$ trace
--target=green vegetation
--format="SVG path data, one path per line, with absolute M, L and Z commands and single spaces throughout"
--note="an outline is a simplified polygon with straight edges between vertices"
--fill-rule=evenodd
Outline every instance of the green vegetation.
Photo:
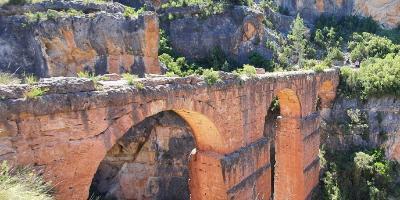
M 7 85 L 18 84 L 22 81 L 14 75 L 9 73 L 0 72 L 0 85 Z
M 400 96 L 400 55 L 389 54 L 384 58 L 371 58 L 362 63 L 360 70 L 356 71 L 352 69 L 347 67 L 341 68 L 341 79 L 340 90 L 341 94 L 348 96 L 352 95 L 359 96 L 362 98 L 365 98 L 370 96 L 391 95 Z
M 222 13 L 230 2 L 226 1 L 222 1 L 204 0 L 169 0 L 169 1 L 165 3 L 160 6 L 164 9 L 172 7 L 180 7 L 193 6 L 197 6 L 200 8 L 201 12 L 201 16 L 204 17 L 212 15 L 214 15 Z M 168 20 L 172 20 L 176 18 L 171 12 L 168 16 Z
M 5 161 L 0 165 L 0 199 L 5 200 L 50 200 L 55 199 L 51 196 L 52 188 L 50 184 L 45 182 L 41 176 L 38 176 L 36 172 L 28 167 L 11 169 Z
M 257 67 L 258 68 L 262 68 L 269 72 L 273 71 L 274 64 L 272 60 L 265 59 L 264 57 L 259 54 L 255 52 L 253 52 L 249 57 L 249 64 Z
M 251 65 L 246 64 L 240 69 L 238 69 L 233 72 L 233 73 L 238 75 L 238 76 L 255 77 L 257 73 L 257 71 L 255 67 Z
M 49 9 L 45 12 L 34 12 L 36 13 L 29 12 L 24 14 L 28 21 L 28 22 L 32 23 L 47 20 L 54 20 L 63 17 L 83 16 L 85 14 L 81 11 L 80 11 L 73 9 L 69 9 L 65 11 L 58 11 L 50 9 Z
M 144 88 L 144 84 L 142 82 L 138 81 L 138 76 L 136 75 L 131 74 L 127 73 L 123 74 L 122 75 L 123 79 L 127 81 L 128 85 L 134 86 L 138 89 L 142 89 Z
M 46 94 L 47 93 L 49 89 L 45 88 L 34 87 L 32 88 L 26 92 L 25 91 L 24 97 L 27 99 L 37 99 L 42 96 Z
M 326 152 L 325 157 L 327 161 L 323 169 L 325 171 L 321 181 L 322 187 L 323 199 L 336 199 L 340 200 L 351 199 L 357 200 L 368 199 L 382 200 L 391 198 L 396 199 L 400 199 L 400 185 L 396 183 L 395 177 L 400 176 L 400 166 L 394 161 L 390 161 L 385 158 L 383 150 L 379 149 L 350 149 L 352 150 L 344 151 Z
M 36 76 L 35 78 L 35 76 L 31 74 L 32 75 L 29 75 L 25 76 L 24 83 L 31 85 L 37 82 L 38 80 Z
M 304 24 L 303 19 L 298 15 L 294 21 L 292 25 L 292 29 L 290 32 L 286 41 L 283 41 L 283 47 L 280 52 L 277 53 L 278 59 L 279 64 L 286 68 L 293 66 L 291 65 L 296 65 L 300 67 L 304 66 L 304 62 L 307 56 L 310 52 L 308 47 L 309 45 L 307 41 L 307 29 Z
M 5 5 L 20 5 L 27 4 L 36 3 L 44 1 L 45 0 L 0 0 L 0 6 Z
M 308 70 L 313 70 L 318 73 L 321 72 L 325 71 L 324 70 L 329 68 L 330 66 L 329 64 L 323 61 L 314 60 L 310 59 L 305 61 L 303 69 Z
M 202 76 L 207 84 L 210 85 L 212 85 L 220 81 L 221 81 L 221 79 L 219 75 L 218 71 L 214 71 L 213 69 L 206 69 L 202 71 L 204 72 L 203 73 Z
M 353 34 L 352 39 L 349 43 L 348 47 L 349 49 L 351 60 L 353 61 L 360 60 L 358 61 L 364 60 L 368 58 L 375 57 L 384 58 L 387 54 L 392 53 L 396 53 L 400 51 L 400 45 L 397 45 L 387 38 L 374 35 L 374 34 L 364 32 L 360 34 L 356 33 Z
M 144 8 L 139 8 L 141 9 L 135 10 L 135 9 L 128 6 L 125 6 L 125 9 L 123 15 L 127 18 L 136 18 L 145 11 Z

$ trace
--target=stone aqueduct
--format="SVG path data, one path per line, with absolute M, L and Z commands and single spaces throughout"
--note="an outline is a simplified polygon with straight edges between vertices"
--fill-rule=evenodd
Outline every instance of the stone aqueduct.
M 107 82 L 110 86 L 98 91 L 87 87 L 74 86 L 71 90 L 55 90 L 36 100 L 13 97 L 0 100 L 0 127 L 1 131 L 0 146 L 1 160 L 8 160 L 12 163 L 20 165 L 30 164 L 43 170 L 45 177 L 55 185 L 57 199 L 84 199 L 88 197 L 90 184 L 99 165 L 109 149 L 132 127 L 149 117 L 163 111 L 174 111 L 191 127 L 197 150 L 192 152 L 189 164 L 190 181 L 189 186 L 192 199 L 269 199 L 273 186 L 274 190 L 274 199 L 306 199 L 319 182 L 319 163 L 318 154 L 320 141 L 319 130 L 319 112 L 328 109 L 335 97 L 338 80 L 338 71 L 330 70 L 322 73 L 306 72 L 295 72 L 264 74 L 250 79 L 226 78 L 221 82 L 211 86 L 198 77 L 176 78 L 160 78 L 146 79 L 145 88 L 139 90 L 115 80 Z M 275 141 L 275 168 L 272 183 L 270 158 L 269 154 L 271 141 L 264 133 L 265 118 L 274 96 L 279 99 L 280 112 Z M 319 103 L 322 110 L 316 110 Z

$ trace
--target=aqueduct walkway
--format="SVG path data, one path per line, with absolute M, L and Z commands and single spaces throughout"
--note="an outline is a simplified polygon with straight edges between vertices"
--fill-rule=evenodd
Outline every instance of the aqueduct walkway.
M 281 117 L 278 124 L 275 146 L 276 148 L 274 188 L 275 199 L 305 199 L 319 182 L 319 164 L 318 155 L 320 140 L 318 129 L 319 125 L 319 113 L 316 108 L 319 98 L 322 109 L 328 108 L 335 97 L 339 79 L 337 70 L 330 70 L 322 73 L 302 72 L 272 73 L 245 80 L 230 77 L 210 87 L 198 77 L 176 78 L 155 78 L 144 81 L 145 89 L 136 89 L 120 81 L 109 81 L 101 90 L 95 90 L 93 83 L 80 79 L 63 79 L 41 84 L 50 89 L 46 95 L 37 99 L 25 99 L 20 96 L 30 86 L 0 86 L 0 94 L 8 94 L 0 102 L 0 160 L 8 160 L 15 164 L 30 164 L 44 170 L 46 178 L 56 185 L 58 199 L 86 199 L 90 185 L 97 168 L 109 149 L 132 127 L 149 117 L 163 111 L 174 111 L 188 123 L 194 136 L 197 150 L 190 160 L 190 191 L 193 199 L 254 199 L 255 195 L 267 199 L 271 196 L 271 168 L 269 152 L 270 141 L 264 134 L 264 124 L 268 109 L 275 96 L 279 99 Z

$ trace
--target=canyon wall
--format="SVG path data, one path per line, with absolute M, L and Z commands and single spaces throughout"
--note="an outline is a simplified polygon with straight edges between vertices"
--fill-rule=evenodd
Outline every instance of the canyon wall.
M 77 72 L 86 71 L 98 74 L 131 72 L 141 75 L 147 73 L 160 74 L 160 68 L 158 58 L 158 37 L 159 31 L 157 14 L 150 12 L 146 12 L 137 18 L 123 17 L 124 7 L 119 4 L 91 4 L 87 5 L 80 3 L 55 1 L 54 3 L 48 2 L 22 7 L 11 7 L 0 11 L 0 70 L 15 73 L 32 73 L 40 77 L 65 76 L 76 76 Z M 62 16 L 51 16 L 45 12 L 51 8 L 68 12 L 67 10 L 73 8 L 90 13 L 82 15 L 78 14 L 72 16 L 66 13 Z M 37 20 L 20 13 L 29 12 L 44 12 L 45 19 Z
M 322 14 L 343 16 L 346 15 L 351 15 L 355 14 L 370 17 L 382 24 L 386 28 L 395 28 L 399 25 L 400 21 L 400 1 L 396 0 L 277 0 L 277 3 L 281 6 L 288 9 L 289 12 L 292 16 L 299 12 L 307 20 L 312 20 Z
M 266 28 L 264 24 L 264 13 L 247 7 L 240 6 L 236 6 L 225 9 L 221 14 L 205 16 L 202 10 L 197 7 L 172 8 L 162 12 L 160 18 L 162 26 L 168 33 L 169 38 L 174 51 L 190 60 L 200 61 L 209 59 L 215 49 L 220 49 L 224 55 L 220 56 L 226 56 L 228 60 L 243 64 L 248 63 L 251 53 L 256 52 L 266 58 L 272 58 L 272 52 L 264 46 L 267 40 L 274 40 L 276 39 Z M 176 17 L 171 20 L 165 19 L 171 15 Z
M 323 121 L 321 131 L 322 129 L 322 139 L 328 148 L 333 150 L 338 149 L 344 150 L 354 147 L 379 147 L 384 149 L 387 157 L 390 159 L 400 162 L 400 99 L 392 96 L 383 96 L 385 97 L 369 98 L 366 102 L 358 99 L 341 97 L 336 100 L 331 112 Z

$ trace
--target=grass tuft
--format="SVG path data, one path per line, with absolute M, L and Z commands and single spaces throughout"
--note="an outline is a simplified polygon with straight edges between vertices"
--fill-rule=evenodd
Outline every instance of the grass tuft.
M 127 73 L 123 74 L 122 75 L 123 79 L 127 81 L 128 83 L 128 85 L 132 85 L 139 89 L 143 89 L 144 88 L 144 84 L 138 81 L 138 76 Z
M 0 72 L 0 85 L 7 85 L 18 84 L 22 81 L 20 79 L 13 75 L 14 74 Z
M 51 200 L 55 199 L 51 196 L 52 188 L 50 184 L 45 182 L 43 178 L 37 174 L 34 170 L 28 167 L 22 167 L 11 169 L 5 160 L 0 166 L 0 199 L 5 200 Z
M 49 89 L 41 88 L 40 88 L 35 87 L 31 89 L 24 94 L 24 97 L 27 99 L 38 99 L 38 97 L 40 97 L 46 94 L 46 91 L 47 93 Z

